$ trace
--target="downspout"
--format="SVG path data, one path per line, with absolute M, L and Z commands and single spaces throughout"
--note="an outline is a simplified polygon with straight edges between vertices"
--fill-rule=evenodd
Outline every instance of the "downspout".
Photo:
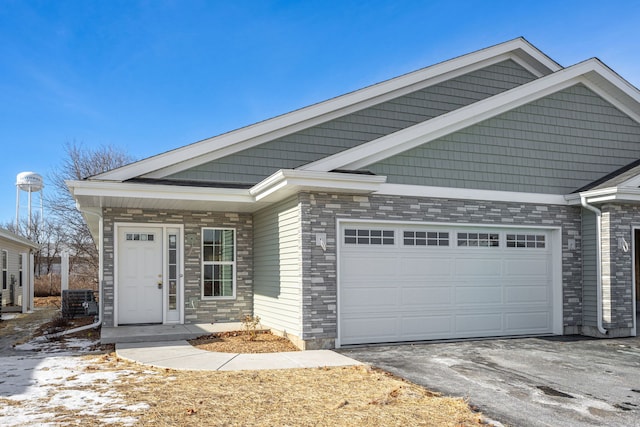
M 99 219 L 99 243 L 98 247 L 99 263 L 99 278 L 98 282 L 99 290 L 99 296 L 98 317 L 97 321 L 91 324 L 67 330 L 50 335 L 46 338 L 57 338 L 66 335 L 82 331 L 99 327 L 102 323 L 104 302 L 103 297 L 103 219 L 102 214 L 80 209 L 80 207 L 77 208 L 85 214 L 96 215 Z
M 580 198 L 582 207 L 595 213 L 596 217 L 596 274 L 597 307 L 597 328 L 600 333 L 604 335 L 608 335 L 608 331 L 604 329 L 602 320 L 603 314 L 602 301 L 603 297 L 601 260 L 602 256 L 601 251 L 602 240 L 601 233 L 601 210 L 587 203 L 586 197 L 581 195 Z

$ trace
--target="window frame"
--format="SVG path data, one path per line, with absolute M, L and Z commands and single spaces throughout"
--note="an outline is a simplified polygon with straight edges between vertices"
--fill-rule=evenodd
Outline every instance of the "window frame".
M 202 300 L 231 300 L 236 299 L 237 279 L 236 269 L 237 267 L 237 232 L 236 228 L 228 227 L 202 227 L 201 232 L 200 253 L 201 263 L 201 296 Z M 205 231 L 231 231 L 233 234 L 233 261 L 205 261 L 204 251 L 205 237 Z M 205 270 L 206 266 L 212 266 L 214 269 L 216 265 L 232 265 L 232 295 L 205 295 Z M 212 285 L 212 294 L 214 290 Z
M 397 243 L 396 229 L 392 228 L 376 227 L 348 227 L 343 230 L 342 234 L 343 244 L 348 246 L 371 247 L 384 247 L 395 246 Z M 354 232 L 356 234 L 350 234 L 350 232 Z
M 3 249 L 1 250 L 2 254 L 1 266 L 2 270 L 2 290 L 7 290 L 8 288 L 8 261 L 9 255 L 8 250 Z

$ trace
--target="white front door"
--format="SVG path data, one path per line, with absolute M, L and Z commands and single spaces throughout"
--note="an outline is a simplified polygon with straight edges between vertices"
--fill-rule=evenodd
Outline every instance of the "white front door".
M 159 227 L 118 227 L 117 283 L 117 298 L 118 324 L 163 323 L 163 289 L 164 285 L 163 272 L 163 229 Z

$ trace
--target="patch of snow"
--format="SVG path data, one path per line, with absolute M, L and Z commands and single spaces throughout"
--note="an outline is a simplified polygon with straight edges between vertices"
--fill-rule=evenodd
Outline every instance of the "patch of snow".
M 10 320 L 15 318 L 19 316 L 20 313 L 3 313 L 1 316 L 2 320 Z
M 25 343 L 14 346 L 14 349 L 18 351 L 41 351 L 49 353 L 54 353 L 65 352 L 69 350 L 74 350 L 86 352 L 90 350 L 98 344 L 97 340 L 70 338 L 62 340 L 48 340 L 45 338 L 39 337 Z
M 89 354 L 96 341 L 77 339 L 67 339 L 62 341 L 35 340 L 15 347 L 22 351 L 15 356 L 7 356 L 0 358 L 0 372 L 4 373 L 0 380 L 0 399 L 4 399 L 7 404 L 0 404 L 0 426 L 19 426 L 41 424 L 52 420 L 56 415 L 54 407 L 62 407 L 83 415 L 94 416 L 100 423 L 114 423 L 133 426 L 137 421 L 135 417 L 126 417 L 107 415 L 111 409 L 124 409 L 128 411 L 137 411 L 147 409 L 147 404 L 127 405 L 111 387 L 111 383 L 120 381 L 121 376 L 134 373 L 128 370 L 113 371 L 100 369 L 100 360 L 78 356 Z

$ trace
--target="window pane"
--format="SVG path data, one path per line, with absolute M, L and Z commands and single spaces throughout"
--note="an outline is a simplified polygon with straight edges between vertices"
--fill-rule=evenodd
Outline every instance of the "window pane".
M 205 246 L 203 249 L 203 260 L 206 261 L 212 261 L 214 260 L 213 253 L 213 247 L 211 246 Z

